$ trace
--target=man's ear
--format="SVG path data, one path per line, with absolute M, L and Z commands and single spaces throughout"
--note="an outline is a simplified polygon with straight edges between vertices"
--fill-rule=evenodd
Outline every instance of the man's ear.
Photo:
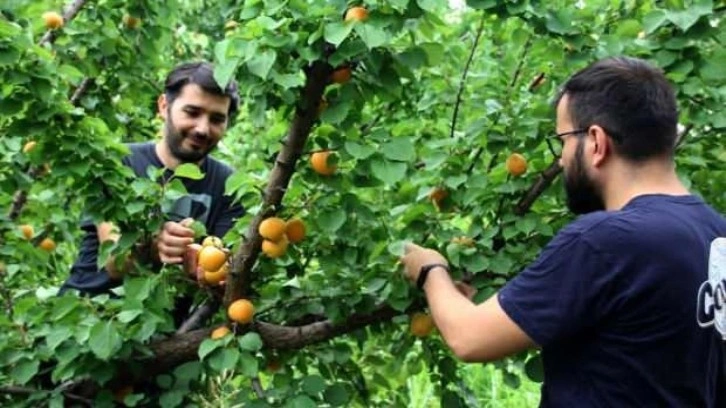
M 593 166 L 597 167 L 601 166 L 612 152 L 610 143 L 610 139 L 604 129 L 598 125 L 592 125 L 588 132 L 588 136 L 592 138 L 593 146 L 592 150 L 593 156 Z
M 168 102 L 165 94 L 162 94 L 158 97 L 157 102 L 157 106 L 158 110 L 157 114 L 165 120 L 167 119 L 168 106 Z

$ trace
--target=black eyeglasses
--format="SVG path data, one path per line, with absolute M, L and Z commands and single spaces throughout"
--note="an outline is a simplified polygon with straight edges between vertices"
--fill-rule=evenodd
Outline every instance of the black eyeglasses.
M 565 132 L 564 132 L 549 136 L 546 139 L 548 146 L 554 157 L 560 157 L 562 152 L 562 148 L 564 143 L 564 137 L 567 136 L 586 133 L 588 132 L 588 128 L 579 129 Z M 552 138 L 555 138 L 560 143 L 554 144 L 551 141 Z

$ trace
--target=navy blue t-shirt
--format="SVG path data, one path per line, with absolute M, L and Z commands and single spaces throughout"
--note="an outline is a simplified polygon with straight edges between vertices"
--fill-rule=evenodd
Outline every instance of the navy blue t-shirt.
M 225 195 L 225 182 L 233 171 L 230 167 L 209 156 L 201 164 L 200 169 L 204 174 L 204 178 L 197 180 L 181 178 L 188 194 L 178 199 L 166 215 L 167 219 L 178 222 L 189 217 L 205 224 L 208 234 L 222 237 L 244 213 L 243 207 L 230 196 Z M 95 294 L 104 292 L 120 283 L 109 278 L 104 268 L 99 270 L 97 263 L 99 248 L 99 243 L 95 224 L 90 220 L 85 220 L 80 224 L 85 233 L 78 256 L 71 269 L 71 275 L 61 288 L 60 294 L 71 288 L 90 294 Z M 131 168 L 137 177 L 147 178 L 147 167 L 164 168 L 163 164 L 156 153 L 154 142 L 128 144 L 131 153 L 123 158 L 123 164 Z M 166 179 L 172 175 L 172 171 L 168 170 L 164 177 Z
M 696 196 L 643 195 L 635 198 L 619 211 L 597 212 L 582 216 L 559 232 L 545 248 L 536 261 L 503 287 L 498 294 L 500 304 L 509 317 L 542 348 L 544 379 L 541 395 L 541 406 L 584 407 L 726 407 L 726 350 L 723 335 L 715 327 L 698 323 L 699 290 L 709 279 L 709 259 L 712 244 L 719 237 L 726 237 L 726 220 Z

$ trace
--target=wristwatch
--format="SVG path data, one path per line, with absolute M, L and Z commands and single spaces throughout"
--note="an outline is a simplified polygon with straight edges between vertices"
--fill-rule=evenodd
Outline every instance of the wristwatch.
M 424 285 L 426 280 L 429 273 L 433 268 L 440 267 L 444 269 L 450 274 L 450 270 L 447 264 L 435 263 L 437 264 L 429 264 L 422 266 L 416 282 L 417 289 L 423 289 L 423 285 Z

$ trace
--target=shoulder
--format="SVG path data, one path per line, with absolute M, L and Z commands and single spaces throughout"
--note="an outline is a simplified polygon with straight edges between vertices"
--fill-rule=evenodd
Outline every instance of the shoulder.
M 216 177 L 224 179 L 228 178 L 235 170 L 229 165 L 213 157 L 208 156 L 205 161 L 206 172 L 212 174 Z
M 127 143 L 123 144 L 129 149 L 129 154 L 123 159 L 127 162 L 141 157 L 148 157 L 154 153 L 154 148 L 155 144 L 152 142 L 134 142 L 132 143 Z

